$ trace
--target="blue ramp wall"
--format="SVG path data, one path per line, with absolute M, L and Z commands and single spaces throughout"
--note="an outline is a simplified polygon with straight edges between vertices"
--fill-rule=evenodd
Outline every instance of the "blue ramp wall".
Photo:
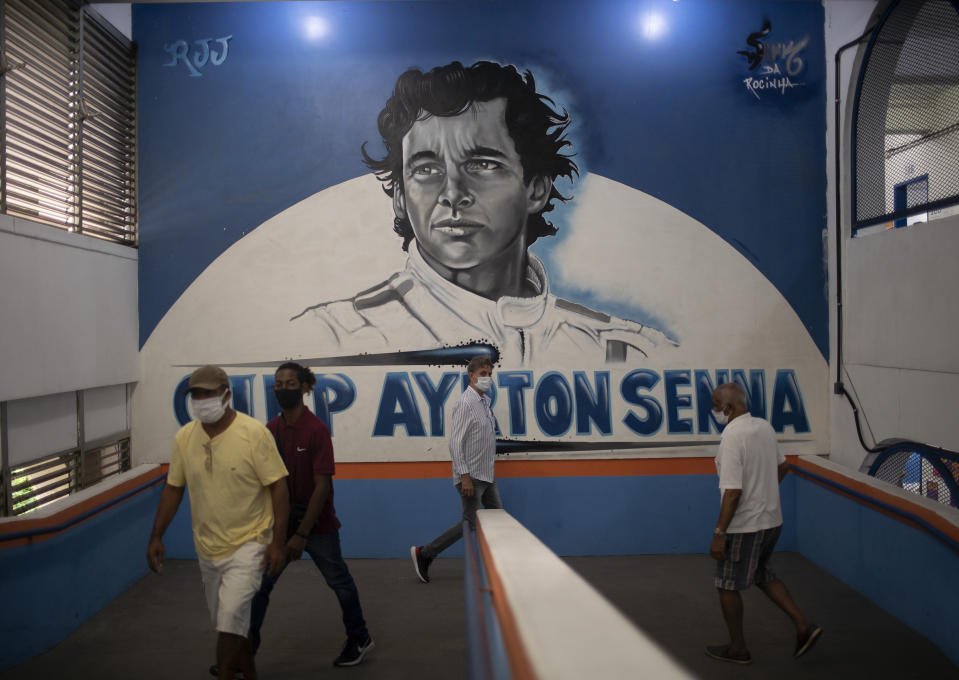
M 959 609 L 959 591 L 956 587 L 956 579 L 959 574 L 959 550 L 949 547 L 942 541 L 856 500 L 802 477 L 796 476 L 795 488 L 797 515 L 796 521 L 799 552 L 937 644 L 952 661 L 959 665 L 959 633 L 956 626 Z
M 651 475 L 643 476 L 537 477 L 505 478 L 497 481 L 505 509 L 559 555 L 682 554 L 706 552 L 719 509 L 719 496 L 715 475 Z M 342 525 L 341 538 L 344 555 L 349 558 L 395 558 L 407 556 L 410 545 L 422 545 L 461 520 L 461 506 L 451 481 L 443 478 L 403 480 L 347 479 L 335 480 L 335 506 Z M 196 559 L 190 532 L 189 507 L 186 498 L 163 540 L 168 558 Z M 796 550 L 793 482 L 791 476 L 785 479 L 781 488 L 785 522 L 779 550 Z M 443 553 L 445 557 L 462 557 L 463 551 L 459 542 Z
M 145 553 L 162 484 L 156 484 L 49 539 L 0 550 L 0 599 L 4 606 L 4 614 L 0 619 L 0 670 L 16 665 L 54 646 L 145 575 L 148 571 Z

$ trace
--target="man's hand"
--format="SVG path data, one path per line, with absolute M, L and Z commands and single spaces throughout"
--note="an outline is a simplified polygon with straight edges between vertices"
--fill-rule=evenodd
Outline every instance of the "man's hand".
M 287 560 L 290 562 L 300 559 L 308 541 L 308 540 L 298 535 L 293 535 L 286 544 L 286 552 Z
M 714 533 L 710 546 L 710 556 L 717 560 L 721 560 L 725 559 L 726 553 L 726 532 L 735 515 L 742 493 L 742 489 L 728 488 L 723 490 L 721 500 L 720 514 L 715 526 Z M 723 531 L 722 535 L 715 533 L 715 531 Z
M 156 573 L 162 573 L 164 552 L 162 536 L 175 515 L 184 494 L 185 487 L 171 486 L 168 481 L 163 488 L 158 506 L 150 539 L 148 544 L 146 557 L 149 568 Z
M 461 487 L 460 492 L 462 496 L 467 497 L 472 497 L 474 494 L 474 487 L 471 479 L 469 475 L 461 475 Z
M 269 577 L 276 577 L 283 569 L 286 562 L 286 551 L 285 546 L 279 545 L 272 541 L 267 547 L 265 554 L 261 563 L 261 568 L 267 568 Z
M 146 555 L 149 568 L 156 573 L 162 573 L 163 566 L 164 548 L 161 537 L 153 534 L 149 542 Z
M 726 553 L 726 536 L 722 535 L 714 534 L 710 546 L 709 553 L 712 558 L 720 561 L 725 559 Z

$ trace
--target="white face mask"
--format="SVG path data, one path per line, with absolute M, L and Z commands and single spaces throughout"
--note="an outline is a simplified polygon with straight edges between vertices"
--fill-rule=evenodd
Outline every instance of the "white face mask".
M 223 395 L 219 395 L 200 400 L 191 397 L 192 407 L 194 417 L 202 423 L 209 424 L 216 423 L 224 416 L 229 398 L 229 391 Z
M 483 392 L 487 392 L 491 389 L 492 383 L 492 378 L 488 376 L 483 377 L 478 377 L 475 384 L 477 389 Z
M 719 425 L 726 425 L 728 422 L 728 416 L 722 411 L 712 410 L 712 414 L 714 418 Z

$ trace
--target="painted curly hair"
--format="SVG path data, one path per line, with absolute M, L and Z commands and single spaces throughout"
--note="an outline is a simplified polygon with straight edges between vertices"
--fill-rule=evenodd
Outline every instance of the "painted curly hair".
M 554 181 L 558 177 L 571 178 L 578 173 L 578 166 L 560 151 L 572 145 L 564 135 L 570 123 L 568 111 L 557 113 L 552 99 L 536 92 L 534 79 L 529 70 L 522 76 L 514 66 L 480 60 L 468 68 L 457 62 L 435 68 L 427 73 L 411 68 L 398 78 L 394 91 L 378 117 L 378 126 L 387 154 L 380 160 L 368 155 L 365 142 L 361 148 L 364 161 L 384 185 L 384 191 L 392 198 L 398 186 L 402 192 L 402 139 L 416 121 L 431 116 L 456 116 L 468 109 L 472 103 L 502 98 L 506 100 L 506 125 L 522 162 L 525 184 L 538 175 Z M 540 237 L 556 234 L 556 229 L 543 215 L 554 209 L 553 200 L 568 201 L 554 186 L 543 210 L 529 217 L 527 225 L 527 247 Z M 393 229 L 403 238 L 403 250 L 415 236 L 409 219 L 396 218 Z

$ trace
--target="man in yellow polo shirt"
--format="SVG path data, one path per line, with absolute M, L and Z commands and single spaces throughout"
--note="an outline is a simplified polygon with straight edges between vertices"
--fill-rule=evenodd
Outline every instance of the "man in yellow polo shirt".
M 193 534 L 211 618 L 218 633 L 217 661 L 222 677 L 232 678 L 238 670 L 248 680 L 257 678 L 251 647 L 248 639 L 252 598 L 259 588 L 264 567 L 274 576 L 284 567 L 286 530 L 289 508 L 286 468 L 269 431 L 256 420 L 232 409 L 228 375 L 217 366 L 203 366 L 192 373 L 188 387 L 194 419 L 176 433 L 167 480 L 163 489 L 147 551 L 147 560 L 152 571 L 161 572 L 164 550 L 162 538 L 183 497 L 185 485 L 189 487 Z

